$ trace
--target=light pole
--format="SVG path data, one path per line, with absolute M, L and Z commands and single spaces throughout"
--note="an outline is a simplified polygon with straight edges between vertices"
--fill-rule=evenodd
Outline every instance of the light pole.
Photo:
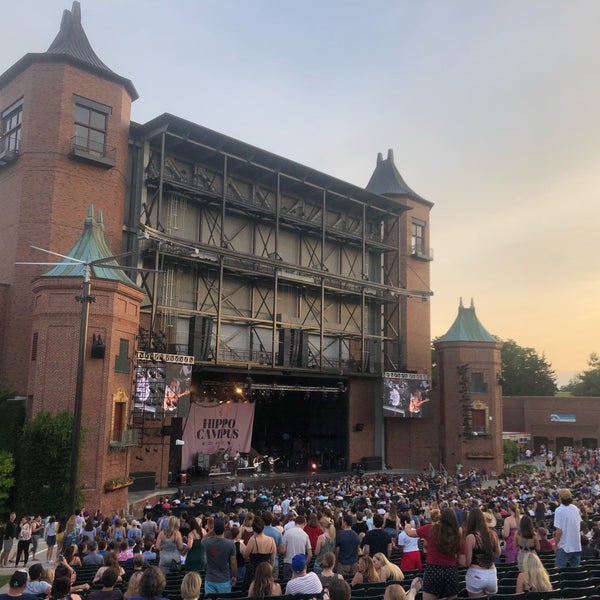
M 83 264 L 84 277 L 81 295 L 76 297 L 76 301 L 82 304 L 80 321 L 77 365 L 73 415 L 73 428 L 68 496 L 67 507 L 69 516 L 75 512 L 77 496 L 77 485 L 78 479 L 82 413 L 84 381 L 84 370 L 86 355 L 89 312 L 89 304 L 95 301 L 95 297 L 90 295 L 91 287 L 91 264 Z

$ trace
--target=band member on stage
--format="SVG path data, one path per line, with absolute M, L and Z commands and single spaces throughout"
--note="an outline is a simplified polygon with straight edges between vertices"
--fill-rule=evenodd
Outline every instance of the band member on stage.
M 280 459 L 274 457 L 270 454 L 267 458 L 267 461 L 269 465 L 269 470 L 271 474 L 275 472 L 275 464 L 277 460 L 279 460 Z
M 262 461 L 261 461 L 259 456 L 255 456 L 253 460 L 253 466 L 254 468 L 256 473 L 257 473 L 261 472 L 262 468 L 261 465 L 262 465 Z

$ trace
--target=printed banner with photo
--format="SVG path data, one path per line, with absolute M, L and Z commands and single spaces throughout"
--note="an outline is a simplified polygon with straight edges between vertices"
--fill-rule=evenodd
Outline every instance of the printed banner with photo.
M 385 417 L 406 418 L 422 418 L 429 415 L 430 387 L 427 375 L 408 373 L 385 372 L 383 382 L 383 394 L 382 403 Z
M 209 455 L 217 454 L 232 457 L 238 453 L 250 453 L 254 418 L 255 404 L 248 402 L 232 402 L 223 404 L 213 403 L 192 404 L 188 418 L 184 420 L 184 429 L 182 438 L 185 443 L 182 449 L 182 469 L 186 469 L 195 464 L 195 459 L 198 453 Z

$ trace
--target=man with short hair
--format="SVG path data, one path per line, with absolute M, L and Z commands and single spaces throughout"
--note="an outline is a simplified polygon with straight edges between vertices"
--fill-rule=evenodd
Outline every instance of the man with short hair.
M 122 600 L 123 594 L 120 589 L 114 589 L 120 575 L 119 569 L 116 567 L 108 567 L 102 574 L 101 578 L 102 586 L 102 590 L 96 590 L 90 593 L 87 600 Z
M 562 489 L 559 494 L 561 504 L 556 508 L 554 517 L 555 560 L 555 566 L 559 568 L 580 566 L 581 558 L 581 534 L 580 530 L 582 518 L 579 509 L 572 502 L 573 498 L 570 490 L 566 489 Z
M 213 536 L 207 536 L 203 537 L 201 542 L 205 550 L 207 563 L 205 581 L 205 595 L 210 594 L 229 593 L 237 581 L 237 572 L 236 549 L 234 542 L 232 540 L 224 538 L 225 525 L 222 519 L 216 519 L 214 523 Z
M 0 556 L 0 565 L 6 567 L 9 559 L 9 555 L 13 547 L 13 542 L 17 535 L 16 513 L 12 512 L 10 515 L 9 520 L 6 524 L 5 529 L 5 534 L 3 544 L 3 550 Z
M 317 574 L 311 571 L 307 573 L 307 558 L 303 553 L 293 556 L 291 563 L 292 577 L 287 583 L 285 591 L 285 595 L 306 594 L 320 594 L 323 590 L 322 584 Z
M 354 576 L 357 570 L 358 554 L 360 539 L 358 535 L 352 528 L 353 520 L 351 514 L 344 514 L 342 522 L 342 529 L 337 533 L 335 543 L 335 550 L 337 561 L 336 571 L 344 576 Z
M 157 533 L 157 526 L 156 522 L 152 518 L 151 512 L 147 512 L 145 516 L 145 520 L 141 524 L 141 530 L 143 539 L 149 538 L 156 539 Z
M 284 531 L 283 542 L 285 545 L 285 552 L 283 568 L 283 579 L 286 580 L 292 578 L 292 561 L 293 557 L 299 554 L 304 554 L 309 562 L 312 556 L 312 551 L 309 538 L 304 529 L 306 524 L 306 520 L 304 516 L 297 516 L 294 521 L 294 527 Z
M 351 594 L 351 588 L 349 584 L 342 578 L 338 578 L 331 582 L 328 588 L 329 592 L 330 600 L 350 600 Z
M 42 580 L 45 570 L 41 563 L 35 563 L 30 566 L 28 571 L 29 577 L 25 589 L 25 593 L 37 595 L 43 594 L 47 595 L 51 588 L 51 584 Z
M 362 541 L 362 549 L 364 555 L 373 557 L 376 554 L 380 552 L 389 558 L 391 554 L 392 544 L 391 536 L 383 528 L 384 524 L 384 520 L 383 516 L 379 514 L 375 514 L 373 518 L 374 529 L 371 530 L 366 533 Z
M 104 558 L 98 552 L 98 543 L 94 540 L 89 542 L 88 547 L 88 553 L 84 557 L 82 561 L 82 565 L 96 565 L 101 566 L 104 562 Z
M 279 576 L 279 554 L 284 554 L 286 548 L 281 531 L 275 527 L 272 526 L 273 518 L 273 514 L 269 511 L 263 511 L 262 516 L 265 526 L 263 532 L 266 536 L 272 537 L 275 542 L 277 551 L 275 555 L 275 558 L 273 566 L 273 577 L 276 581 Z

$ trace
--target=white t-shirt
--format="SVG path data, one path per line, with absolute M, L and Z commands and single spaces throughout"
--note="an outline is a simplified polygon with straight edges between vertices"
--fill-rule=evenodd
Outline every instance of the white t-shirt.
M 401 530 L 398 536 L 398 546 L 402 546 L 404 553 L 417 551 L 419 550 L 418 543 L 420 538 L 408 536 L 404 530 Z
M 574 504 L 564 505 L 562 504 L 556 508 L 554 519 L 554 527 L 561 529 L 561 536 L 557 548 L 563 549 L 566 552 L 581 552 L 580 524 L 582 520 L 579 509 Z

